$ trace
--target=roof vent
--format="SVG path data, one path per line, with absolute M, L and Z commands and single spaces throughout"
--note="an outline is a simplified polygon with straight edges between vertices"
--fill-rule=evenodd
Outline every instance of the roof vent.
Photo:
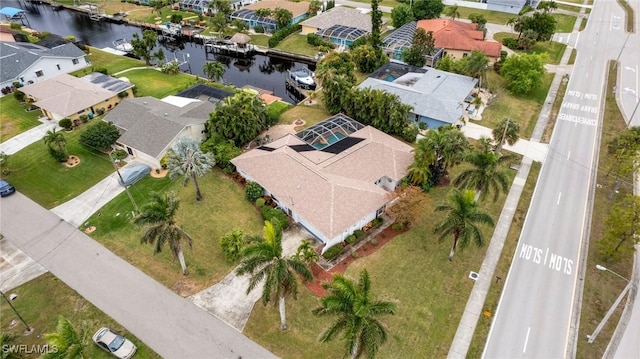
M 164 116 L 168 116 L 168 113 L 164 113 Z

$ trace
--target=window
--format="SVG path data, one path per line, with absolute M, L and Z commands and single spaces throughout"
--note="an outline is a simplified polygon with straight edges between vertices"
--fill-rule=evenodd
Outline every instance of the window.
M 72 62 L 73 65 L 77 65 L 79 62 L 79 60 L 77 59 L 73 59 Z
M 42 70 L 39 70 L 35 72 L 36 76 L 38 77 L 42 77 L 44 75 Z
M 61 70 L 61 68 L 59 64 L 56 64 L 57 69 L 60 70 Z
M 463 58 L 467 57 L 468 55 L 468 53 L 463 53 Z

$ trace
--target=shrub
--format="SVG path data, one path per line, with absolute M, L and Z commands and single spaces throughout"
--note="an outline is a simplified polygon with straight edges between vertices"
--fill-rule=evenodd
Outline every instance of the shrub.
M 518 40 L 514 38 L 505 38 L 502 40 L 502 44 L 507 47 L 513 50 L 519 49 L 518 48 Z
M 70 118 L 64 118 L 58 122 L 59 126 L 63 128 L 68 131 L 70 131 L 72 128 L 73 124 Z
M 123 91 L 119 93 L 118 92 L 118 97 L 121 98 L 125 98 L 129 96 L 129 93 L 127 91 Z
M 342 253 L 344 249 L 341 244 L 338 244 L 331 247 L 325 251 L 322 255 L 325 259 L 330 260 L 336 257 Z
M 168 159 L 166 155 L 160 160 L 161 169 L 167 169 L 168 165 Z
M 253 28 L 254 32 L 259 33 L 264 33 L 265 31 L 263 27 L 259 25 L 258 26 L 254 26 Z
M 352 234 L 346 237 L 346 242 L 349 244 L 353 244 L 355 242 L 356 238 L 356 236 Z
M 96 111 L 97 115 L 100 116 L 104 114 L 105 112 L 105 108 L 98 108 Z
M 219 242 L 219 245 L 227 261 L 232 262 L 238 259 L 244 247 L 245 243 L 245 236 L 243 232 L 239 230 L 233 230 L 221 238 Z
M 373 245 L 377 245 L 378 243 L 377 239 L 375 238 L 374 238 L 369 242 Z
M 245 193 L 247 200 L 248 200 L 253 203 L 259 198 L 263 196 L 264 190 L 257 182 L 248 182 L 245 189 Z
M 116 149 L 111 155 L 114 160 L 124 160 L 128 155 L 128 154 L 125 150 L 121 149 Z
M 264 207 L 265 203 L 265 199 L 261 197 L 257 199 L 256 199 L 255 203 L 256 207 L 260 208 Z
M 359 229 L 355 230 L 353 234 L 356 237 L 354 238 L 358 238 L 358 239 L 364 236 L 364 234 L 365 234 L 363 230 Z
M 381 217 L 377 217 L 371 222 L 373 227 L 376 227 L 382 224 L 383 222 L 383 218 Z
M 411 143 L 415 142 L 417 136 L 419 132 L 419 128 L 416 126 L 412 125 L 408 125 L 403 130 L 401 135 L 404 140 Z
M 261 214 L 264 221 L 269 221 L 273 224 L 278 226 L 279 228 L 283 230 L 287 228 L 289 224 L 289 219 L 287 215 L 283 212 L 275 208 L 267 206 L 261 207 Z
M 21 30 L 22 27 L 21 24 L 17 23 L 11 23 L 10 26 L 11 29 L 14 30 Z
M 96 71 L 94 72 L 97 72 L 101 73 L 105 75 L 108 75 L 108 69 L 104 68 L 99 68 L 94 70 Z
M 49 151 L 53 158 L 57 161 L 63 163 L 61 162 L 66 162 L 68 158 L 68 156 L 67 152 L 63 150 L 61 151 L 53 147 L 49 147 Z
M 183 16 L 179 14 L 172 14 L 170 20 L 171 23 L 173 23 L 177 24 L 181 22 L 183 18 Z
M 392 225 L 392 229 L 395 230 L 403 230 L 404 228 L 403 224 L 399 223 L 395 223 Z
M 14 94 L 15 99 L 19 102 L 23 102 L 26 96 L 23 92 L 19 91 L 15 91 Z
M 79 142 L 85 146 L 94 149 L 103 150 L 108 148 L 116 142 L 120 135 L 116 126 L 109 122 L 99 121 L 98 122 L 90 126 L 80 135 Z
M 84 123 L 88 122 L 89 116 L 85 114 L 79 116 L 79 119 Z
M 357 259 L 359 256 L 358 252 L 356 251 L 355 251 L 351 253 L 352 257 Z
M 268 42 L 268 46 L 270 47 L 274 47 L 278 45 L 280 41 L 281 41 L 290 35 L 301 30 L 301 25 L 299 24 L 293 24 L 295 25 L 290 25 L 282 28 L 276 31 L 269 40 Z

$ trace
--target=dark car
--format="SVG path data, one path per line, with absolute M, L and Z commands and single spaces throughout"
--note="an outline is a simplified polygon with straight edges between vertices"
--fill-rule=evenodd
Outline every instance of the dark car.
M 7 196 L 15 192 L 15 190 L 14 186 L 9 183 L 5 180 L 4 179 L 0 179 L 0 196 L 3 197 Z

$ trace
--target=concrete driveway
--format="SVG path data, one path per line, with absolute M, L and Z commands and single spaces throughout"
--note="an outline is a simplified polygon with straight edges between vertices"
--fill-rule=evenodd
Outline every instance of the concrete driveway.
M 19 286 L 47 272 L 47 270 L 38 263 L 26 255 L 9 241 L 5 239 L 0 239 L 0 276 L 1 280 L 0 287 L 0 291 L 6 292 Z

